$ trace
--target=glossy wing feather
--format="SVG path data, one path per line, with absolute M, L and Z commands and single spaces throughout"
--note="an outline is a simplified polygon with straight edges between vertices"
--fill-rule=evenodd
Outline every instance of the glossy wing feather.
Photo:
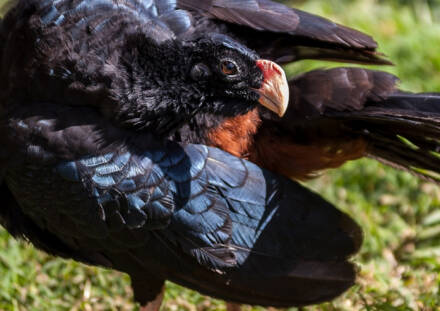
M 37 228 L 56 239 L 56 247 L 46 244 L 52 253 L 124 271 L 138 278 L 143 273 L 162 279 L 168 279 L 220 298 L 254 304 L 286 306 L 308 304 L 329 299 L 340 294 L 354 283 L 355 271 L 346 258 L 358 250 L 362 238 L 359 228 L 351 219 L 317 196 L 298 184 L 264 170 L 251 163 L 211 147 L 157 142 L 147 134 L 133 136 L 114 128 L 90 108 L 68 107 L 47 104 L 46 111 L 41 104 L 22 108 L 10 125 L 14 130 L 17 147 L 14 157 L 23 159 L 22 165 L 10 167 L 4 180 L 19 204 L 20 213 Z M 35 241 L 47 241 L 46 237 L 39 238 L 37 234 Z M 40 141 L 36 146 L 27 141 Z M 33 131 L 37 123 L 40 131 Z
M 249 47 L 256 50 L 262 58 L 270 59 L 280 63 L 285 63 L 307 58 L 366 63 L 389 64 L 389 62 L 381 58 L 382 55 L 376 52 L 377 44 L 371 37 L 353 29 L 334 23 L 324 18 L 291 8 L 279 3 L 267 0 L 212 0 L 206 1 L 184 0 L 177 0 L 177 6 L 208 18 L 229 23 L 228 31 L 241 40 Z
M 440 163 L 436 153 L 439 149 L 438 140 L 440 132 L 440 96 L 436 94 L 414 94 L 402 92 L 398 88 L 398 79 L 391 74 L 359 68 L 337 68 L 328 70 L 316 70 L 294 78 L 289 82 L 291 94 L 289 108 L 282 120 L 272 115 L 264 119 L 263 124 L 257 136 L 256 150 L 254 154 L 254 161 L 268 168 L 288 176 L 302 179 L 313 176 L 318 170 L 341 166 L 344 162 L 365 156 L 369 156 L 401 169 L 407 170 L 421 177 L 437 181 Z

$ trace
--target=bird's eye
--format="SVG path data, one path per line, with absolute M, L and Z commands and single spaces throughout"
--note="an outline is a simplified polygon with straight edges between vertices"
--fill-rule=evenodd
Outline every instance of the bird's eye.
M 220 63 L 220 68 L 222 73 L 229 76 L 234 75 L 236 75 L 238 72 L 238 66 L 233 62 L 229 60 L 222 60 Z
M 206 65 L 202 63 L 197 63 L 191 70 L 191 75 L 192 79 L 196 81 L 205 80 L 211 75 L 211 73 L 210 69 Z

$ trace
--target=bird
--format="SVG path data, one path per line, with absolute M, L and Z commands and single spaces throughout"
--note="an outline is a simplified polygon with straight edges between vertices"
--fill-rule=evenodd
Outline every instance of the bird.
M 385 65 L 390 63 L 377 49 L 377 44 L 370 36 L 320 17 L 267 0 L 220 0 L 204 1 L 182 0 L 19 0 L 9 5 L 0 27 L 0 140 L 3 146 L 0 152 L 1 223 L 14 237 L 26 240 L 49 254 L 118 270 L 130 275 L 135 299 L 146 310 L 159 310 L 166 279 L 211 296 L 237 303 L 280 307 L 301 306 L 332 300 L 355 283 L 356 267 L 349 259 L 362 245 L 362 231 L 353 219 L 299 183 L 320 171 L 363 156 L 369 156 L 429 179 L 436 172 L 439 94 L 412 94 L 398 89 L 398 79 L 390 74 L 359 68 L 341 68 L 311 71 L 288 81 L 281 65 L 304 59 L 327 60 Z

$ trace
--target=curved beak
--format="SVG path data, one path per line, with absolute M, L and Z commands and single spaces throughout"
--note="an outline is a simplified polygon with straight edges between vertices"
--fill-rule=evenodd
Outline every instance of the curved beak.
M 262 70 L 264 77 L 263 83 L 260 89 L 256 90 L 260 96 L 259 103 L 268 109 L 276 113 L 281 117 L 285 114 L 289 103 L 289 88 L 286 76 L 284 70 L 280 66 L 273 62 L 268 60 L 257 60 L 257 66 Z

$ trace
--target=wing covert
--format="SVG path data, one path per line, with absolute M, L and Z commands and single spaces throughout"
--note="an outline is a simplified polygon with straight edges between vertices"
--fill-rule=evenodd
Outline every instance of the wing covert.
M 353 29 L 335 23 L 327 19 L 295 9 L 291 8 L 279 3 L 267 0 L 211 0 L 207 1 L 187 0 L 177 0 L 177 7 L 191 11 L 212 19 L 229 23 L 228 30 L 244 42 L 250 48 L 254 49 L 263 58 L 273 60 L 279 63 L 286 63 L 303 59 L 320 59 L 367 63 L 390 64 L 387 60 L 382 59 L 380 54 L 376 52 L 377 43 L 369 36 Z
M 159 230 L 170 244 L 179 245 L 179 249 L 196 258 L 201 265 L 215 269 L 244 264 L 262 234 L 280 211 L 285 212 L 292 204 L 291 222 L 302 213 L 316 212 L 318 218 L 321 214 L 336 213 L 333 207 L 300 186 L 264 171 L 253 164 L 232 156 L 217 149 L 199 145 L 181 146 L 177 144 L 170 144 L 164 148 L 145 152 L 126 151 L 88 158 L 73 162 L 65 162 L 57 166 L 57 172 L 67 180 L 82 184 L 96 204 L 104 207 L 110 205 L 117 210 L 129 231 L 141 228 Z M 345 257 L 352 253 L 356 248 L 349 237 L 343 249 L 351 249 L 341 257 Z M 266 250 L 258 250 L 268 256 L 273 256 L 273 252 Z M 290 195 L 289 188 L 294 192 Z
M 217 149 L 201 145 L 182 145 L 171 142 L 158 142 L 146 134 L 125 136 L 123 131 L 114 129 L 104 120 L 97 121 L 92 111 L 75 108 L 62 109 L 56 106 L 49 106 L 53 108 L 46 116 L 40 108 L 38 118 L 28 108 L 18 117 L 17 132 L 39 127 L 44 139 L 39 141 L 51 141 L 50 145 L 39 146 L 32 155 L 23 150 L 28 160 L 20 167 L 10 167 L 5 178 L 7 185 L 18 202 L 23 213 L 39 228 L 62 243 L 63 247 L 50 249 L 52 253 L 114 268 L 136 275 L 136 269 L 155 271 L 163 277 L 212 295 L 245 302 L 252 296 L 252 303 L 268 305 L 276 301 L 281 306 L 310 303 L 334 297 L 353 284 L 356 271 L 346 259 L 359 248 L 361 237 L 359 228 L 352 220 L 319 197 L 298 184 L 264 170 L 249 162 Z M 310 290 L 304 293 L 302 284 L 305 275 L 309 275 Z M 253 290 L 252 295 L 242 289 Z M 77 146 L 74 152 L 69 152 L 73 146 Z M 311 273 L 319 268 L 320 273 Z

